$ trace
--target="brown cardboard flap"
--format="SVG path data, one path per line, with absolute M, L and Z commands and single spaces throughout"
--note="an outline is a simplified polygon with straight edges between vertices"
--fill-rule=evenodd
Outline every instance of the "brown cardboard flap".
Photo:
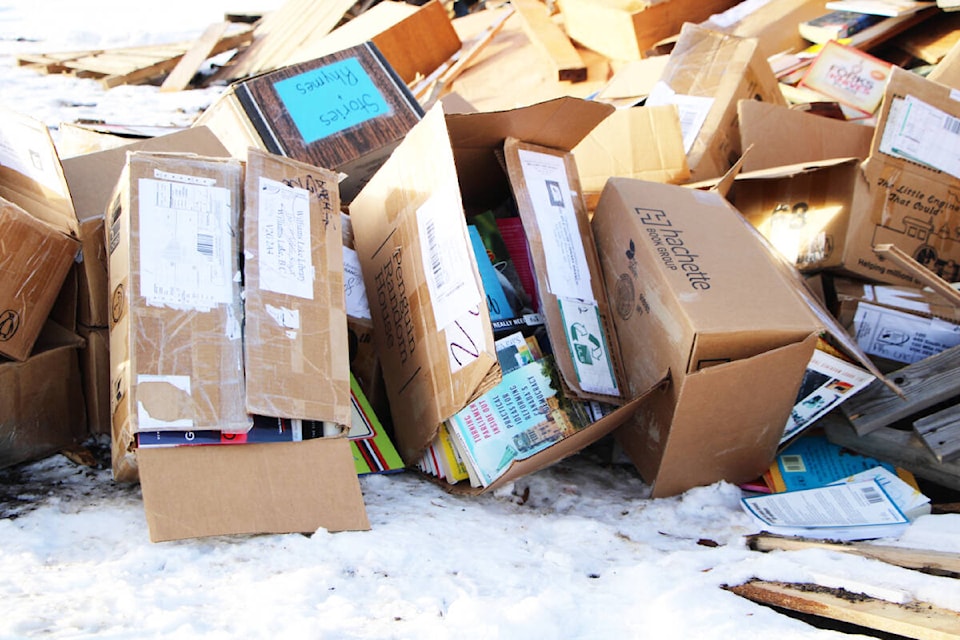
M 344 438 L 322 438 L 303 442 L 139 449 L 137 453 L 145 510 L 152 542 L 227 534 L 260 533 L 312 533 L 321 527 L 331 531 L 370 529 L 348 440 Z
M 654 497 L 675 495 L 694 487 L 712 483 L 720 479 L 735 483 L 751 480 L 761 475 L 768 467 L 776 451 L 802 380 L 796 373 L 802 371 L 812 356 L 817 336 L 811 333 L 806 339 L 747 359 L 704 369 L 694 374 L 674 379 L 678 400 L 668 438 L 664 444 L 662 459 L 654 476 L 644 475 L 644 479 L 652 484 Z M 630 450 L 638 444 L 631 441 Z
M 617 404 L 623 400 L 623 378 L 605 290 L 577 170 L 572 153 L 507 138 L 504 147 L 504 155 L 514 196 L 525 230 L 537 280 L 537 289 L 555 360 L 565 385 L 578 397 Z M 594 308 L 587 315 L 598 324 L 596 335 L 592 327 L 585 329 L 594 342 L 588 362 L 574 359 L 574 350 L 579 343 L 573 335 L 576 324 L 570 318 L 574 299 Z M 580 375 L 590 376 L 589 370 L 600 366 L 610 379 L 611 390 L 607 393 L 587 388 Z M 580 273 L 578 268 L 564 270 L 572 262 L 579 267 L 581 254 L 586 273 Z M 552 241 L 553 234 L 571 234 L 558 241 Z M 556 186 L 556 192 L 544 188 L 544 180 L 549 186 Z M 580 298 L 564 292 L 582 291 Z M 581 283 L 574 286 L 575 277 L 580 277 Z M 563 177 L 569 190 L 564 193 Z M 542 162 L 531 159 L 535 157 L 544 158 Z M 577 239 L 583 251 L 577 251 Z M 527 154 L 528 162 L 521 154 Z
M 440 423 L 498 380 L 499 372 L 488 309 L 479 297 L 477 305 L 469 309 L 444 308 L 442 301 L 432 299 L 424 259 L 424 238 L 417 224 L 420 210 L 427 217 L 437 216 L 438 225 L 444 227 L 470 260 L 472 282 L 464 280 L 463 287 L 476 287 L 479 295 L 483 288 L 470 246 L 447 127 L 442 108 L 438 105 L 427 113 L 351 203 L 350 212 L 356 246 L 359 253 L 394 423 L 399 452 L 407 463 L 417 459 L 435 436 Z M 457 323 L 438 327 L 437 313 L 458 318 Z M 463 366 L 454 372 L 459 357 Z
M 80 221 L 86 221 L 103 216 L 115 185 L 123 169 L 128 151 L 147 151 L 193 153 L 201 156 L 218 157 L 228 157 L 229 153 L 212 131 L 203 126 L 196 126 L 185 130 L 127 143 L 122 146 L 64 159 L 62 161 L 64 178 L 69 187 L 77 217 Z
M 244 246 L 245 318 L 244 360 L 247 411 L 253 414 L 329 422 L 349 426 L 351 416 L 347 322 L 344 294 L 341 218 L 336 174 L 331 171 L 250 148 L 246 167 L 244 197 Z
M 464 204 L 481 208 L 496 205 L 509 195 L 508 185 L 502 178 L 503 174 L 497 155 L 505 139 L 510 137 L 534 144 L 564 150 L 571 150 L 598 124 L 616 109 L 610 105 L 568 97 L 563 97 L 520 108 L 495 112 L 457 113 L 447 115 L 446 121 L 460 179 L 460 186 Z
M 738 105 L 741 145 L 744 150 L 753 145 L 751 153 L 745 158 L 744 167 L 745 172 L 779 166 L 822 161 L 827 159 L 855 157 L 863 160 L 868 156 L 874 131 L 872 126 L 810 114 L 781 105 L 765 103 L 754 100 L 739 100 Z
M 63 232 L 75 237 L 79 235 L 78 224 L 71 197 L 53 141 L 45 124 L 28 116 L 0 107 L 0 196 L 18 205 L 35 217 Z

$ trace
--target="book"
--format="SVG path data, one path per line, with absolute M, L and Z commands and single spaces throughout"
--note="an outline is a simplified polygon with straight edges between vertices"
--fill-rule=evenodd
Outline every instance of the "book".
M 592 419 L 581 402 L 565 398 L 561 390 L 559 376 L 552 358 L 548 356 L 507 373 L 498 385 L 469 404 L 446 421 L 453 442 L 468 471 L 473 486 L 487 487 L 503 475 L 514 462 L 533 456 L 590 424 Z
M 867 115 L 875 114 L 880 104 L 892 67 L 890 63 L 870 55 L 854 47 L 832 40 L 825 44 L 799 83 L 801 87 L 809 88 Z
M 911 14 L 936 5 L 934 1 L 896 0 L 834 0 L 825 4 L 827 9 L 863 13 L 889 17 L 894 17 Z
M 798 27 L 800 35 L 811 42 L 822 44 L 832 40 L 837 40 L 850 37 L 859 32 L 884 20 L 884 16 L 853 11 L 832 10 L 815 18 L 799 23 Z

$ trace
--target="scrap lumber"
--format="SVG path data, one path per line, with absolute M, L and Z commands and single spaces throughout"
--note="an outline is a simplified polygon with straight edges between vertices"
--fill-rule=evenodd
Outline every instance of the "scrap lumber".
M 889 260 L 908 273 L 923 284 L 929 287 L 946 301 L 956 307 L 960 308 L 960 293 L 952 287 L 942 278 L 918 262 L 911 256 L 895 245 L 889 244 L 879 244 L 874 247 L 874 251 L 881 260 Z
M 916 601 L 903 604 L 892 603 L 876 598 L 843 590 L 824 587 L 817 585 L 754 580 L 741 585 L 725 587 L 730 591 L 755 602 L 783 609 L 848 623 L 875 630 L 921 640 L 943 640 L 960 638 L 960 613 L 939 607 L 930 603 Z
M 880 428 L 910 417 L 919 412 L 960 395 L 960 346 L 956 346 L 908 365 L 889 374 L 903 392 L 905 397 L 899 397 L 881 382 L 877 380 L 845 402 L 840 407 L 858 434 L 863 435 Z
M 194 76 L 207 59 L 211 57 L 216 44 L 223 38 L 230 24 L 226 21 L 209 25 L 201 36 L 194 44 L 181 58 L 162 83 L 160 87 L 160 92 L 178 91 L 186 89 Z
M 562 81 L 579 82 L 587 80 L 587 68 L 582 58 L 562 28 L 549 17 L 547 7 L 538 0 L 511 0 L 511 4 L 521 18 L 529 38 L 546 56 L 557 69 L 557 79 Z
M 938 461 L 942 462 L 960 457 L 960 405 L 954 405 L 914 421 L 913 426 L 915 433 L 930 450 Z
M 863 436 L 859 436 L 847 421 L 836 419 L 836 412 L 832 412 L 820 420 L 828 439 L 833 443 L 864 455 L 870 456 L 908 470 L 916 476 L 930 481 L 946 488 L 960 491 L 960 462 L 955 461 L 939 462 L 913 431 L 897 429 L 892 427 L 882 427 Z
M 416 85 L 412 90 L 414 95 L 426 111 L 438 99 L 449 91 L 449 86 L 468 64 L 469 65 L 500 31 L 507 20 L 513 15 L 515 11 L 512 6 L 506 9 L 489 27 L 474 40 L 463 45 L 445 64 L 440 66 L 435 72 Z
M 194 41 L 109 49 L 20 55 L 17 59 L 19 65 L 28 66 L 44 73 L 67 73 L 82 77 L 97 79 L 106 89 L 125 84 L 145 83 L 164 76 L 176 67 L 185 54 L 195 46 Z M 251 27 L 242 25 L 223 35 L 209 48 L 209 55 L 215 55 L 237 48 L 251 39 Z
M 750 549 L 763 552 L 772 551 L 791 551 L 811 549 L 821 549 L 840 552 L 881 561 L 889 564 L 920 571 L 929 574 L 955 578 L 960 577 L 960 556 L 954 553 L 931 550 L 899 547 L 862 542 L 838 542 L 796 537 L 782 536 L 766 533 L 750 535 L 746 541 Z
M 254 26 L 252 42 L 238 53 L 211 77 L 211 83 L 228 83 L 254 75 L 275 70 L 287 65 L 292 56 L 302 47 L 315 39 L 321 38 L 331 32 L 355 4 L 355 0 L 326 0 L 320 3 L 313 0 L 288 0 L 285 4 L 268 14 Z

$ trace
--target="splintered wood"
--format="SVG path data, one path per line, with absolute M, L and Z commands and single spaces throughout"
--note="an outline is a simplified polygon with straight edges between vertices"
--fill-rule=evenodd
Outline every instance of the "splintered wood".
M 147 83 L 162 78 L 172 71 L 195 45 L 194 41 L 113 49 L 50 53 L 24 54 L 17 57 L 17 64 L 50 74 L 69 73 L 80 77 L 97 79 L 105 89 L 125 84 Z M 225 22 L 225 27 L 215 42 L 208 46 L 209 57 L 235 49 L 250 42 L 252 38 L 252 29 L 247 25 L 230 25 Z

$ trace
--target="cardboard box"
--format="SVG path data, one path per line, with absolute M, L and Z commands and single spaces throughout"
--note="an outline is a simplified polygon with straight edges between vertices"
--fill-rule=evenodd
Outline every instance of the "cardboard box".
M 759 477 L 773 459 L 822 326 L 791 280 L 776 265 L 776 261 L 737 211 L 717 193 L 638 180 L 611 178 L 602 194 L 592 221 L 606 287 L 616 312 L 613 317 L 629 392 L 637 393 L 669 374 L 670 385 L 655 394 L 614 434 L 656 496 L 667 496 L 722 479 L 736 483 Z
M 838 158 L 817 162 L 795 164 L 742 173 L 733 180 L 726 197 L 790 262 L 803 272 L 840 268 L 844 263 L 844 253 L 850 231 L 852 213 L 858 197 L 863 198 L 867 188 L 860 168 L 861 160 L 856 158 Z
M 573 149 L 588 210 L 592 210 L 608 178 L 616 176 L 679 184 L 689 179 L 690 173 L 684 149 L 679 119 L 675 105 L 665 105 L 658 107 L 635 107 L 617 110 L 598 125 Z
M 771 0 L 763 3 L 740 3 L 723 14 L 713 16 L 702 25 L 741 37 L 756 38 L 759 43 L 761 54 L 767 58 L 782 52 L 796 52 L 808 47 L 809 43 L 799 35 L 798 23 L 817 17 L 825 12 L 823 0 Z
M 659 82 L 647 100 L 646 105 L 677 104 L 680 109 L 687 158 L 692 180 L 705 180 L 723 175 L 742 155 L 737 107 L 740 100 L 749 99 L 785 106 L 786 102 L 767 59 L 762 55 L 755 39 L 737 37 L 685 23 Z
M 560 6 L 566 30 L 571 39 L 614 60 L 634 60 L 646 57 L 647 53 L 656 43 L 679 33 L 684 22 L 700 22 L 737 4 L 737 0 L 712 0 L 697 2 L 693 0 L 666 0 L 659 2 L 649 2 L 633 0 L 602 1 L 598 0 L 561 0 Z
M 252 149 L 248 155 L 244 193 L 244 358 L 247 410 L 250 414 L 329 422 L 346 427 L 351 423 L 348 337 L 344 293 L 341 219 L 336 175 L 327 170 Z
M 608 105 L 567 97 L 509 111 L 444 114 L 441 103 L 432 108 L 351 204 L 350 215 L 371 308 L 376 345 L 379 351 L 394 424 L 394 439 L 407 465 L 415 464 L 436 437 L 441 423 L 491 388 L 501 379 L 487 306 L 478 298 L 458 299 L 459 292 L 484 290 L 474 260 L 459 268 L 444 270 L 444 280 L 459 283 L 456 293 L 442 298 L 431 293 L 433 271 L 424 266 L 433 246 L 442 246 L 455 256 L 472 256 L 465 222 L 524 189 L 522 179 L 512 187 L 498 160 L 505 152 L 508 166 L 519 145 L 534 145 L 555 154 L 574 194 L 579 194 L 578 176 L 569 150 L 614 109 Z M 622 414 L 614 413 L 512 467 L 484 491 L 551 464 L 611 432 Z M 570 388 L 584 393 L 577 377 L 570 374 L 571 358 L 563 332 L 552 331 L 557 317 L 548 321 L 555 355 L 568 361 L 558 366 Z M 583 202 L 574 202 L 579 228 L 571 231 L 593 250 Z M 442 231 L 421 233 L 420 224 L 443 226 Z M 523 195 L 521 218 L 533 203 Z M 535 256 L 543 252 L 531 238 L 531 250 Z M 541 290 L 542 303 L 557 305 Z M 635 406 L 637 399 L 627 399 L 626 406 Z M 617 404 L 624 400 L 605 396 Z
M 83 346 L 83 339 L 49 321 L 36 339 L 34 353 L 24 362 L 0 361 L 0 468 L 41 458 L 82 441 L 86 433 L 86 420 L 81 392 L 78 352 Z
M 234 83 L 196 120 L 195 125 L 209 127 L 236 158 L 245 159 L 248 148 L 252 147 L 346 174 L 340 185 L 341 201 L 348 203 L 423 114 L 420 105 L 373 43 L 369 42 L 306 62 L 300 63 Z
M 869 195 L 854 208 L 845 254 L 844 269 L 853 275 L 888 284 L 922 285 L 893 264 L 882 262 L 873 251 L 873 246 L 881 244 L 893 244 L 948 282 L 960 280 L 960 236 L 955 232 L 960 226 L 960 172 L 956 151 L 959 139 L 956 124 L 960 115 L 960 105 L 951 88 L 894 66 L 885 92 L 869 157 L 863 164 L 864 175 L 869 187 Z
M 115 477 L 122 477 L 122 463 L 140 430 L 164 430 L 217 429 L 229 432 L 247 432 L 253 420 L 245 411 L 240 289 L 240 209 L 243 167 L 237 160 L 131 152 L 112 199 L 108 221 L 109 273 L 111 295 L 110 352 Z
M 747 172 L 802 163 L 813 163 L 841 158 L 856 158 L 865 159 L 869 154 L 874 130 L 874 126 L 811 114 L 784 106 L 744 99 L 738 102 L 738 112 L 741 148 L 744 152 L 742 171 Z
M 130 154 L 110 209 L 110 279 L 113 295 L 110 338 L 114 473 L 117 480 L 140 480 L 151 541 L 237 533 L 305 532 L 369 528 L 346 431 L 350 414 L 349 385 L 344 399 L 346 411 L 335 408 L 325 421 L 344 414 L 343 435 L 300 442 L 136 448 L 135 433 L 140 428 L 208 429 L 244 431 L 251 418 L 245 409 L 244 377 L 240 329 L 239 281 L 240 229 L 244 168 L 238 160 L 136 152 Z M 159 273 L 170 276 L 165 283 L 158 279 L 156 261 L 170 256 L 177 243 L 165 235 L 174 215 L 184 241 L 175 253 L 178 267 L 189 266 L 191 252 L 197 252 L 194 268 L 205 273 L 177 280 L 169 263 Z M 254 167 L 269 175 L 290 177 L 284 159 L 276 166 L 266 157 L 254 160 Z M 344 322 L 346 317 L 334 311 L 322 317 Z M 158 247 L 167 247 L 161 257 L 150 252 Z M 203 259 L 220 255 L 214 266 Z M 259 183 L 259 172 L 245 173 Z M 337 264 L 324 263 L 336 275 Z M 309 196 L 321 200 L 319 190 Z M 177 205 L 164 211 L 163 203 Z
M 0 112 L 0 226 L 4 240 L 0 252 L 0 263 L 4 276 L 0 285 L 0 355 L 22 361 L 26 359 L 51 311 L 79 250 L 78 226 L 47 127 L 40 122 L 4 108 Z

